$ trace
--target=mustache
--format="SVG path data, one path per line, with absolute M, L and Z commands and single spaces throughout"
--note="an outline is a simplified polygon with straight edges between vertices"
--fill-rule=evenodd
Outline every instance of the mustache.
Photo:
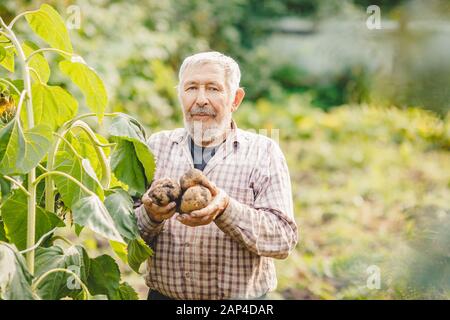
M 203 115 L 216 116 L 216 113 L 214 109 L 206 107 L 201 107 L 195 106 L 190 110 L 189 114 L 192 116 L 199 115 Z

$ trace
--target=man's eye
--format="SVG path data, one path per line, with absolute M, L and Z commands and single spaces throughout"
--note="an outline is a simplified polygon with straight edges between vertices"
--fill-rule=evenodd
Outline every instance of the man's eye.
M 191 90 L 195 90 L 197 88 L 195 87 L 189 87 L 186 89 L 187 91 Z
M 209 90 L 212 91 L 219 91 L 218 88 L 213 87 L 209 87 Z

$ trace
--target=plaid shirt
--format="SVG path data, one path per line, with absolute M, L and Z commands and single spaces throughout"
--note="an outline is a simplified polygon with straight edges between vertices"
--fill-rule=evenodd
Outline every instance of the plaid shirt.
M 277 282 L 273 258 L 284 259 L 295 246 L 298 240 L 296 223 L 294 219 L 291 186 L 287 164 L 278 144 L 266 137 L 238 129 L 233 121 L 232 130 L 227 138 L 207 164 L 203 171 L 206 177 L 229 195 L 230 201 L 225 211 L 209 225 L 194 227 L 185 226 L 173 217 L 158 224 L 150 220 L 143 205 L 135 209 L 141 236 L 154 248 L 154 256 L 148 260 L 146 282 L 149 287 L 167 296 L 177 299 L 250 299 L 258 297 L 276 288 Z M 188 146 L 188 132 L 183 128 L 173 130 L 155 133 L 149 138 L 148 143 L 156 159 L 156 167 L 154 179 L 169 177 L 177 180 L 194 165 Z

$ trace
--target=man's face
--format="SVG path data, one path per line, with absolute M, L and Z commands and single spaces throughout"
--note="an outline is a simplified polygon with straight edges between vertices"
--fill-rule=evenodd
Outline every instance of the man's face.
M 230 127 L 232 110 L 232 99 L 229 88 L 226 85 L 225 72 L 220 66 L 212 63 L 206 63 L 199 65 L 194 65 L 187 68 L 184 73 L 180 82 L 179 95 L 183 110 L 185 126 L 197 144 L 208 145 L 213 144 L 215 139 L 220 139 Z

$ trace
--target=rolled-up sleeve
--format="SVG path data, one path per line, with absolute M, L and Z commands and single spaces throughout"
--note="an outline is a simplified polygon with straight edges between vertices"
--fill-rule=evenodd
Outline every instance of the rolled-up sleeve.
M 285 259 L 296 245 L 298 241 L 298 229 L 294 218 L 291 183 L 288 169 L 285 157 L 277 144 L 272 142 L 267 151 L 269 153 L 268 164 L 264 166 L 254 184 L 257 190 L 254 205 L 250 206 L 239 202 L 235 199 L 231 198 L 228 206 L 225 210 L 215 221 L 216 225 L 224 232 L 243 245 L 252 252 L 258 255 L 281 259 Z

